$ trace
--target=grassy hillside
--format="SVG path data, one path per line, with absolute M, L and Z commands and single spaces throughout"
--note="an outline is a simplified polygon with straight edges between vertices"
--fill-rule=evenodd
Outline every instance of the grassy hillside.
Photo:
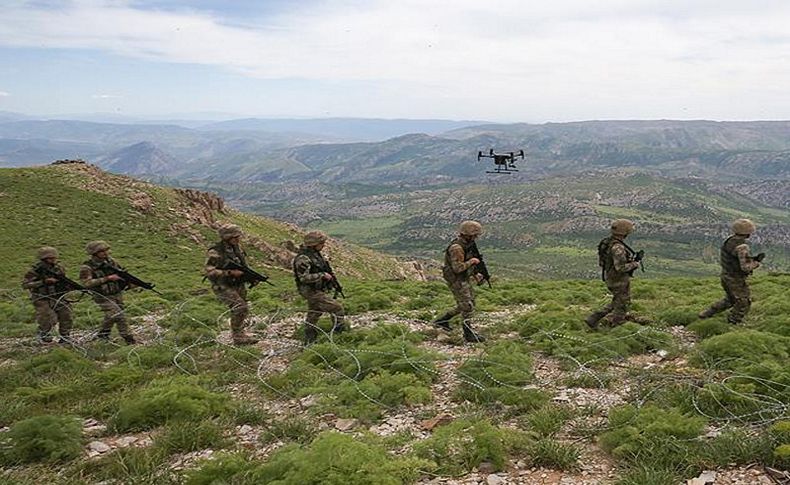
M 3 230 L 0 234 L 0 291 L 16 303 L 25 293 L 20 286 L 22 277 L 35 259 L 35 250 L 44 244 L 58 248 L 69 276 L 76 280 L 80 264 L 87 259 L 83 249 L 88 241 L 99 239 L 110 241 L 114 257 L 132 273 L 156 284 L 157 289 L 173 300 L 210 293 L 208 284 L 201 279 L 206 249 L 217 241 L 216 232 L 211 226 L 221 222 L 238 223 L 245 231 L 244 244 L 253 267 L 269 275 L 277 288 L 269 291 L 254 290 L 250 296 L 256 304 L 269 308 L 279 308 L 281 299 L 292 300 L 296 297 L 290 270 L 290 252 L 283 247 L 301 242 L 303 231 L 296 227 L 226 208 L 221 211 L 211 209 L 179 192 L 126 177 L 111 175 L 91 166 L 72 164 L 34 168 L 0 170 L 0 210 L 4 215 Z M 330 240 L 327 250 L 340 275 L 346 277 L 395 279 L 412 275 L 394 258 L 336 240 Z M 19 319 L 28 312 L 26 306 L 2 300 L 1 323 L 24 334 L 29 332 L 29 326 Z M 134 292 L 128 298 L 133 316 L 163 309 L 163 299 L 150 292 Z M 210 297 L 199 299 L 196 304 L 219 312 L 220 306 Z M 90 327 L 101 317 L 92 313 L 84 325 Z
M 726 324 L 723 316 L 698 323 L 695 312 L 722 295 L 716 279 L 637 280 L 634 285 L 634 308 L 653 322 L 643 327 L 631 323 L 593 333 L 581 322 L 586 313 L 606 301 L 603 286 L 596 281 L 507 282 L 479 292 L 476 325 L 490 340 L 476 348 L 464 345 L 457 330 L 447 337 L 430 328 L 427 321 L 450 304 L 449 292 L 439 283 L 357 281 L 349 284 L 347 305 L 353 332 L 303 349 L 299 344 L 300 303 L 283 299 L 276 309 L 257 300 L 253 312 L 261 344 L 243 349 L 228 346 L 227 327 L 217 307 L 202 303 L 210 295 L 167 296 L 150 312 L 139 312 L 133 327 L 144 344 L 133 348 L 88 342 L 91 308 L 87 301 L 77 304 L 78 331 L 76 348 L 40 348 L 21 335 L 32 332 L 30 307 L 24 298 L 5 298 L 0 312 L 23 324 L 0 326 L 0 461 L 3 483 L 218 483 L 423 483 L 433 477 L 481 482 L 493 474 L 508 483 L 562 483 L 675 484 L 714 469 L 720 479 L 745 484 L 739 476 L 767 484 L 765 471 L 753 464 L 787 468 L 790 338 L 786 294 L 790 276 L 760 274 L 754 281 L 754 310 L 742 328 Z M 185 285 L 176 294 L 190 293 Z

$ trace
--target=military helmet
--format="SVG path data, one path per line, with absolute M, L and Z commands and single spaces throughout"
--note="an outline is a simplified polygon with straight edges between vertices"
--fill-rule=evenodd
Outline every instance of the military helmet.
M 92 256 L 99 252 L 109 250 L 111 246 L 107 242 L 100 240 L 92 241 L 87 244 L 86 249 L 86 253 Z
M 49 258 L 58 258 L 59 256 L 58 252 L 55 248 L 47 246 L 39 248 L 37 252 L 37 256 L 39 260 L 43 260 Z
M 459 234 L 467 236 L 474 236 L 481 235 L 483 231 L 482 225 L 476 221 L 468 220 L 461 223 L 459 227 Z
M 625 236 L 633 232 L 634 228 L 634 224 L 632 221 L 625 219 L 617 219 L 612 221 L 611 226 L 611 234 Z
M 238 225 L 232 224 L 224 224 L 218 229 L 218 233 L 222 240 L 227 240 L 236 237 L 240 237 L 242 234 L 242 230 Z
M 747 219 L 736 219 L 732 224 L 732 231 L 736 234 L 749 235 L 755 232 L 756 226 L 751 220 Z
M 321 244 L 325 243 L 328 237 L 324 232 L 320 231 L 311 231 L 306 233 L 304 237 L 304 246 L 317 246 Z

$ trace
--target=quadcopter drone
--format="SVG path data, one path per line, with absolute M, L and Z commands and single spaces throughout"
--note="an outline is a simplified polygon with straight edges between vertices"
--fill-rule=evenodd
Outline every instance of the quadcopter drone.
M 486 171 L 486 173 L 496 174 L 518 172 L 515 163 L 517 158 L 519 157 L 523 160 L 525 155 L 522 149 L 518 153 L 512 152 L 501 154 L 495 154 L 493 149 L 490 149 L 489 153 L 484 155 L 482 151 L 478 152 L 477 158 L 479 162 L 483 158 L 492 158 L 496 168 L 492 171 Z

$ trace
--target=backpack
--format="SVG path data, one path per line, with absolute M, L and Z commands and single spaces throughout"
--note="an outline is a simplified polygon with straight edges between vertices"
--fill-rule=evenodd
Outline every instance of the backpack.
M 600 241 L 597 246 L 598 254 L 598 263 L 601 270 L 601 277 L 605 282 L 605 274 L 609 253 L 611 246 L 612 241 L 612 237 L 608 236 Z

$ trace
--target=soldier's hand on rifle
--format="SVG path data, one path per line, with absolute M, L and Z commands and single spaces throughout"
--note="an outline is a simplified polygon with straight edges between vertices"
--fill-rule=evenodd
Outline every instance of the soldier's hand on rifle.
M 480 261 L 478 258 L 474 258 L 474 257 L 468 260 L 468 262 L 472 265 L 476 265 L 480 263 Z
M 58 283 L 59 280 L 56 278 L 48 277 L 50 278 L 45 278 L 44 282 L 47 284 L 51 284 L 50 285 Z
M 122 279 L 119 275 L 115 274 L 112 274 L 107 276 L 107 281 L 115 282 L 116 281 L 121 281 Z
M 637 252 L 635 256 L 635 261 L 639 262 L 644 258 L 645 252 L 644 250 L 641 250 Z
M 244 274 L 244 272 L 240 270 L 228 270 L 228 275 L 233 278 L 241 278 Z
M 760 252 L 762 253 L 757 254 L 753 259 L 759 262 L 762 262 L 766 255 L 764 252 Z
M 483 282 L 485 277 L 482 274 L 478 273 L 474 275 L 475 280 L 478 285 L 482 283 Z
M 330 281 L 333 279 L 333 275 L 328 273 L 324 273 L 322 277 L 325 281 Z

